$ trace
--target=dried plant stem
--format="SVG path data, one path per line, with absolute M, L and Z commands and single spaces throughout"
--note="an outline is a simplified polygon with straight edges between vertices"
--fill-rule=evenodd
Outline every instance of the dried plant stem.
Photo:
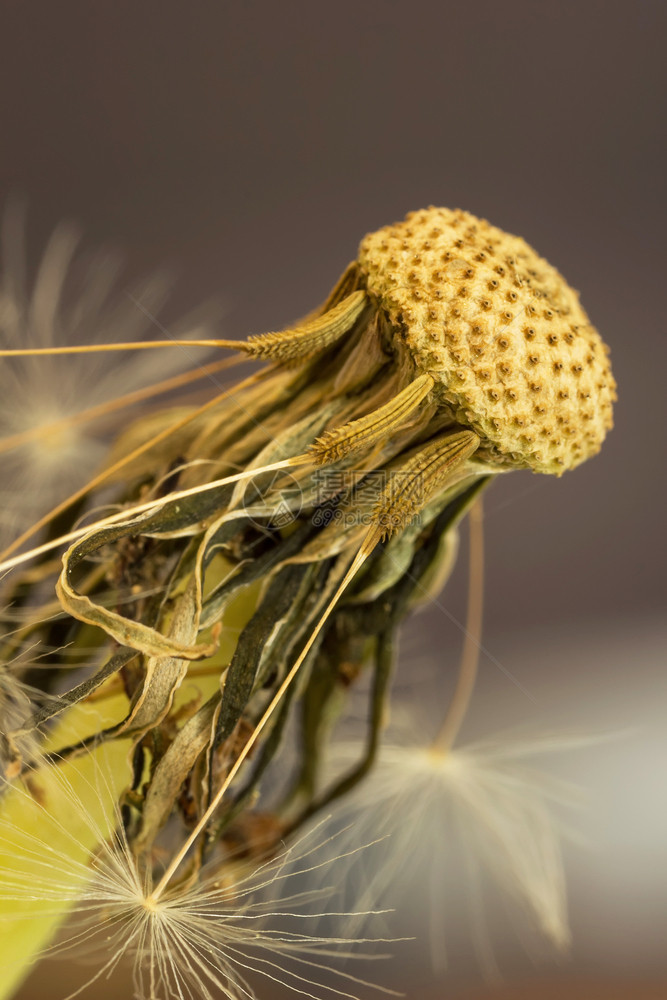
M 482 501 L 479 497 L 469 512 L 469 562 L 468 605 L 464 644 L 456 689 L 443 722 L 431 748 L 436 753 L 445 755 L 452 749 L 468 709 L 478 673 L 483 610 L 484 551 L 483 544 L 483 516 Z
M 135 350 L 162 349 L 170 347 L 181 346 L 236 349 L 242 342 L 233 340 L 195 339 L 171 339 L 140 342 L 123 342 L 103 344 L 62 346 L 62 347 L 7 349 L 0 351 L 0 357 L 11 357 L 69 355 Z

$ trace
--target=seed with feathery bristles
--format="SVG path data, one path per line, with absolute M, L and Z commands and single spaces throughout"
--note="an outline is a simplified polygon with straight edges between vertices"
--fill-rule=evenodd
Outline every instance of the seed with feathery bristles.
M 328 850 L 333 838 L 315 833 L 257 862 L 224 855 L 156 898 L 152 855 L 135 856 L 128 842 L 106 768 L 98 753 L 87 760 L 33 774 L 32 790 L 41 789 L 41 802 L 20 788 L 10 789 L 8 807 L 0 817 L 0 904 L 20 903 L 20 919 L 31 922 L 47 913 L 42 902 L 51 902 L 54 911 L 72 908 L 68 928 L 55 945 L 46 948 L 44 954 L 75 955 L 84 950 L 102 955 L 100 968 L 65 1000 L 78 996 L 127 959 L 133 962 L 135 995 L 139 1000 L 211 1000 L 253 1000 L 256 994 L 246 975 L 262 978 L 314 999 L 334 996 L 358 1000 L 360 989 L 395 995 L 342 968 L 337 973 L 327 961 L 337 952 L 344 958 L 369 957 L 355 949 L 365 942 L 313 932 L 324 915 L 312 904 L 331 899 L 332 891 L 293 887 L 300 877 L 334 865 Z M 18 805 L 32 819 L 31 829 L 11 821 Z M 365 849 L 359 841 L 343 855 L 350 858 Z M 285 888 L 280 901 L 272 896 L 272 889 Z M 361 915 L 336 913 L 331 916 L 348 919 Z M 107 824 L 118 824 L 109 837 Z M 40 902 L 34 914 L 30 904 Z M 89 857 L 90 844 L 98 846 Z M 96 808 L 89 808 L 91 794 Z

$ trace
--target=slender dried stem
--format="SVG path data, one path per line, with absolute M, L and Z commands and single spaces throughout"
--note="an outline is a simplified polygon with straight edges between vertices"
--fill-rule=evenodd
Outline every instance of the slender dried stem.
M 483 541 L 483 513 L 481 497 L 472 506 L 469 515 L 469 542 L 470 550 L 469 561 L 468 606 L 464 644 L 456 689 L 442 725 L 432 745 L 433 751 L 444 755 L 450 751 L 458 735 L 471 699 L 478 671 L 482 627 L 483 607 L 484 554 Z

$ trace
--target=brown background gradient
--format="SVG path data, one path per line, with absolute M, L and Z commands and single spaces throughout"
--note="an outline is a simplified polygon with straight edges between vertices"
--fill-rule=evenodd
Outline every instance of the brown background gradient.
M 513 987 L 501 996 L 598 996 L 581 981 L 636 982 L 626 997 L 667 996 L 667 834 L 664 731 L 665 693 L 664 433 L 667 415 L 665 315 L 665 55 L 667 4 L 650 0 L 532 0 L 275 2 L 4 2 L 0 6 L 0 198 L 23 193 L 29 202 L 29 244 L 33 265 L 52 226 L 65 217 L 81 223 L 89 245 L 110 244 L 123 248 L 130 278 L 165 264 L 177 270 L 171 315 L 214 295 L 224 303 L 223 336 L 240 336 L 278 327 L 319 303 L 366 233 L 428 203 L 463 207 L 528 240 L 581 290 L 584 305 L 610 347 L 619 390 L 615 429 L 596 460 L 558 481 L 523 473 L 497 484 L 487 499 L 486 647 L 489 651 L 468 730 L 476 736 L 518 724 L 623 730 L 623 738 L 570 763 L 566 776 L 583 780 L 591 795 L 587 850 L 570 858 L 575 944 L 571 960 L 544 968 L 552 986 Z M 473 962 L 437 985 L 426 967 L 404 961 L 385 975 L 411 997 L 481 996 Z M 458 630 L 440 608 L 429 608 L 408 651 L 417 661 L 438 656 L 450 677 L 458 654 Z M 501 942 L 499 958 L 509 980 L 534 975 L 523 953 Z M 452 616 L 464 616 L 461 573 L 441 599 Z M 33 979 L 23 998 L 59 996 L 51 969 L 49 985 Z

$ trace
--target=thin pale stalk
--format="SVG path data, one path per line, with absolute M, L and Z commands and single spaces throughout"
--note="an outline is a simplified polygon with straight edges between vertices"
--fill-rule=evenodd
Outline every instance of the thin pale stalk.
M 484 550 L 482 500 L 478 499 L 472 507 L 469 514 L 469 560 L 468 605 L 464 644 L 456 689 L 443 722 L 431 748 L 436 753 L 444 755 L 452 749 L 468 709 L 474 688 L 478 671 L 481 642 L 483 610 Z
M 240 342 L 233 340 L 197 339 L 171 339 L 169 340 L 158 340 L 143 342 L 123 342 L 107 344 L 62 346 L 61 347 L 12 349 L 0 350 L 0 357 L 14 357 L 68 355 L 122 351 L 156 349 L 179 346 L 238 349 Z

